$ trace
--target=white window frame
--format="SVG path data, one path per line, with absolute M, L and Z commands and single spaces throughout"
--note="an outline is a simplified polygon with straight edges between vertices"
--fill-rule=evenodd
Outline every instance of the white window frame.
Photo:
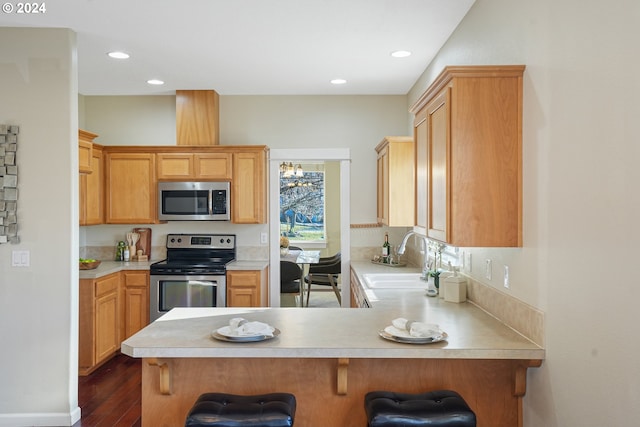
M 316 164 L 322 164 L 322 170 L 314 170 L 311 172 L 321 172 L 323 175 L 323 198 L 324 202 L 323 211 L 324 218 L 323 223 L 324 238 L 319 240 L 300 240 L 290 237 L 289 238 L 290 244 L 297 246 L 304 246 L 307 248 L 326 248 L 327 244 L 326 243 L 326 171 L 323 164 L 327 163 L 323 161 L 321 162 L 313 162 Z M 280 174 L 278 179 L 281 179 Z M 305 164 L 309 166 L 309 163 Z M 280 199 L 278 196 L 278 200 Z M 280 229 L 280 233 L 282 232 Z
M 279 245 L 280 229 L 279 212 L 280 204 L 279 167 L 281 162 L 298 161 L 304 162 L 323 161 L 340 161 L 340 200 L 341 258 L 342 262 L 341 279 L 341 285 L 342 307 L 349 308 L 350 304 L 350 158 L 350 150 L 346 148 L 335 148 L 333 149 L 270 149 L 269 154 L 269 218 L 271 218 L 269 225 L 269 256 L 270 260 L 269 277 L 269 299 L 271 307 L 280 307 L 280 252 Z

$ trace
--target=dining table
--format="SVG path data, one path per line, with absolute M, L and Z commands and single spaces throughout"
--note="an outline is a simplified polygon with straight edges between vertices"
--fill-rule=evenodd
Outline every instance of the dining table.
M 310 264 L 315 264 L 319 263 L 320 257 L 320 251 L 315 250 L 290 249 L 287 251 L 281 251 L 281 255 L 280 257 L 281 261 L 286 261 L 293 262 L 301 266 L 301 272 L 299 292 L 300 300 L 300 306 L 304 307 L 304 282 L 305 272 Z

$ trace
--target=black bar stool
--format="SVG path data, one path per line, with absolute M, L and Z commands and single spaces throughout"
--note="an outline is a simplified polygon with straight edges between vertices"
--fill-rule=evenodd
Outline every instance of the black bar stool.
M 448 390 L 438 390 L 419 394 L 398 393 L 386 391 L 375 391 L 367 393 L 365 397 L 365 408 L 369 427 L 476 427 L 476 416 L 464 400 L 458 393 Z
M 245 396 L 222 393 L 205 393 L 199 397 L 189 412 L 184 427 L 293 427 L 296 408 L 296 400 L 294 395 L 287 393 L 274 393 L 249 396 Z

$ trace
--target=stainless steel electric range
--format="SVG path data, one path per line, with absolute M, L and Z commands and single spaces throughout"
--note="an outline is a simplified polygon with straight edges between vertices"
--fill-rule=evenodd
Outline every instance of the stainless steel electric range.
M 209 234 L 169 234 L 166 239 L 167 259 L 150 265 L 150 322 L 154 321 L 174 307 L 226 307 L 226 265 L 236 259 L 236 252 L 235 235 Z

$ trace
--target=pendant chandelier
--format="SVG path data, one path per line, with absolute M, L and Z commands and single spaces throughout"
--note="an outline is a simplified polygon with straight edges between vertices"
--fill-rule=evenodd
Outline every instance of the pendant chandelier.
M 303 170 L 301 164 L 298 164 L 295 168 L 292 162 L 287 163 L 283 162 L 279 167 L 280 172 L 283 177 L 287 178 L 295 176 L 296 177 L 303 177 Z

